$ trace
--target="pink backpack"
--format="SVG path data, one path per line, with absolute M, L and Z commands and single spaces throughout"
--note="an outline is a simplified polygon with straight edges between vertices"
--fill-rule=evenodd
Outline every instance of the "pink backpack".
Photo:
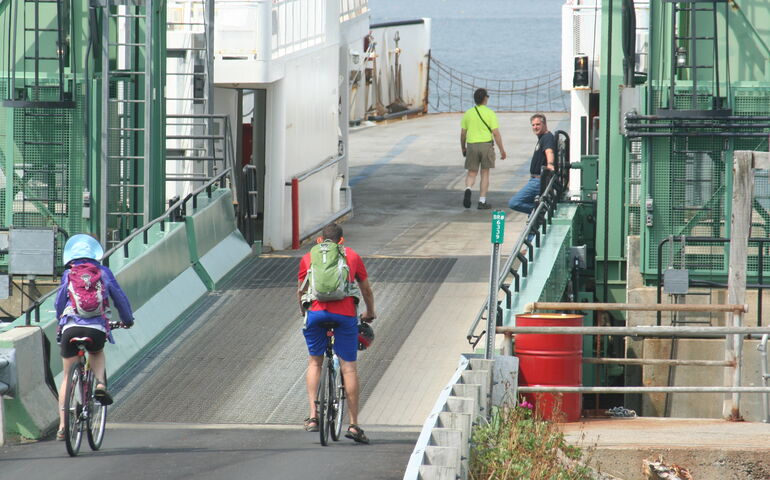
M 68 294 L 74 313 L 80 317 L 85 318 L 100 316 L 104 314 L 105 304 L 104 286 L 101 277 L 101 270 L 98 266 L 88 262 L 74 265 L 70 268 L 68 280 Z

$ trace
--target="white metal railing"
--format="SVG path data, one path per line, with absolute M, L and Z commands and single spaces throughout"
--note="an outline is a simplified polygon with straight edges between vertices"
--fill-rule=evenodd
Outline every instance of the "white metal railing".
M 271 42 L 271 50 L 273 59 L 307 48 L 324 43 L 326 39 L 327 0 L 276 0 L 272 3 L 271 22 L 263 22 L 263 26 L 268 23 L 272 29 Z
M 368 5 L 368 0 L 339 0 L 340 20 L 341 23 L 360 16 L 369 12 Z
M 169 0 L 167 3 L 167 31 L 203 34 L 205 31 L 205 0 Z M 168 47 L 175 47 L 173 44 Z
M 336 16 L 336 6 L 329 0 L 220 0 L 215 3 L 215 55 L 227 59 L 273 60 L 312 47 L 324 44 L 327 40 L 329 19 L 332 12 L 329 7 L 335 6 L 334 11 Z M 349 15 L 368 7 L 354 6 Z M 364 0 L 352 0 L 359 3 Z

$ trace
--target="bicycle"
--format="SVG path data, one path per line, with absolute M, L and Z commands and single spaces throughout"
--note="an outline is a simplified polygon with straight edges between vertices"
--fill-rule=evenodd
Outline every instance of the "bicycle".
M 95 381 L 93 372 L 86 354 L 88 345 L 93 339 L 85 337 L 74 337 L 70 341 L 76 344 L 78 351 L 78 360 L 71 368 L 68 374 L 70 380 L 68 385 L 63 408 L 65 412 L 64 422 L 65 442 L 68 454 L 73 457 L 78 455 L 82 440 L 83 433 L 85 429 L 90 448 L 95 451 L 99 450 L 103 441 L 106 424 L 107 407 L 94 399 Z M 122 322 L 109 323 L 111 329 L 121 328 Z
M 316 402 L 320 439 L 322 446 L 327 446 L 330 435 L 333 441 L 338 441 L 340 437 L 345 409 L 345 401 L 346 397 L 344 385 L 344 378 L 339 366 L 339 359 L 333 350 L 334 340 L 334 328 L 338 326 L 336 322 L 323 322 L 318 325 L 327 329 L 327 345 L 316 398 Z

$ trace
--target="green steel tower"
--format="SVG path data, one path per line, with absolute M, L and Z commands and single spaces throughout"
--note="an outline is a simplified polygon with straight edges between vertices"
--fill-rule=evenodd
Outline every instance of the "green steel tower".
M 104 245 L 109 246 L 164 211 L 164 106 L 163 97 L 165 77 L 165 3 L 150 0 L 93 2 L 78 0 L 0 0 L 0 169 L 0 227 L 54 227 L 70 234 L 84 231 L 96 234 Z

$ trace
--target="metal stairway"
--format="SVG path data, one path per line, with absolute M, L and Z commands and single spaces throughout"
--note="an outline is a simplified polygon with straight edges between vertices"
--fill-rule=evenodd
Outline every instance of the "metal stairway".
M 214 115 L 211 98 L 213 90 L 212 76 L 213 54 L 213 0 L 176 0 L 168 4 L 167 41 L 167 54 L 169 61 L 167 80 L 169 95 L 166 99 L 167 122 L 166 127 L 166 188 L 168 197 L 177 196 L 184 197 L 197 187 L 214 177 L 225 168 L 232 166 L 233 150 L 229 121 L 227 115 Z
M 101 100 L 102 130 L 101 146 L 102 162 L 100 185 L 102 202 L 101 236 L 109 247 L 117 243 L 134 229 L 150 221 L 150 163 L 152 108 L 146 100 L 152 98 L 151 69 L 146 66 L 153 64 L 151 42 L 153 0 L 134 1 L 130 0 L 110 0 L 104 8 L 106 21 L 102 22 L 102 96 Z M 117 31 L 111 37 L 110 30 L 113 24 L 117 26 Z M 116 59 L 115 68 L 110 70 L 111 58 Z
M 74 108 L 73 87 L 76 82 L 76 70 L 70 65 L 70 44 L 72 37 L 72 12 L 70 0 L 25 0 L 16 2 L 16 11 L 9 12 L 9 17 L 14 20 L 7 26 L 8 32 L 5 59 L 21 58 L 20 65 L 9 60 L 7 76 L 8 90 L 2 106 L 16 108 Z M 19 16 L 23 25 L 21 39 L 17 33 Z M 12 10 L 15 3 L 11 1 L 8 8 Z M 65 71 L 71 74 L 71 78 L 65 78 Z
M 724 115 L 729 114 L 720 92 L 718 20 L 717 4 L 727 5 L 727 0 L 665 0 L 671 7 L 670 70 L 669 102 L 667 108 L 662 108 L 660 113 L 677 111 L 680 115 L 682 111 L 699 112 L 708 111 L 709 115 L 720 113 Z M 689 77 L 692 86 L 687 93 L 677 92 L 676 87 L 676 78 Z M 710 16 L 713 28 L 706 32 L 699 31 L 698 25 L 703 26 L 703 22 L 697 21 L 704 15 Z M 707 82 L 711 90 L 707 94 L 703 89 L 699 90 L 699 82 L 704 83 L 702 71 L 711 71 L 711 79 Z M 726 19 L 728 11 L 726 7 L 724 14 Z

